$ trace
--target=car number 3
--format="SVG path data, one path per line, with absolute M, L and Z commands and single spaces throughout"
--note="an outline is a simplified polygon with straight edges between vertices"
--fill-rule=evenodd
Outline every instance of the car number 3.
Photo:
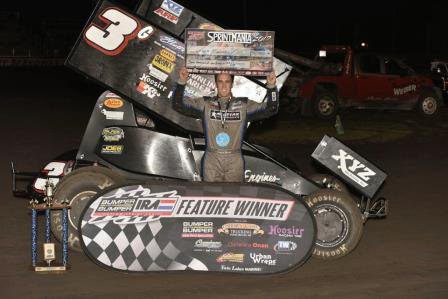
M 123 12 L 115 8 L 108 8 L 99 17 L 106 25 L 102 28 L 92 23 L 87 29 L 84 34 L 84 38 L 88 44 L 107 55 L 112 56 L 116 55 L 123 51 L 126 46 L 127 46 L 128 42 L 136 36 L 140 28 L 140 24 L 134 19 Z

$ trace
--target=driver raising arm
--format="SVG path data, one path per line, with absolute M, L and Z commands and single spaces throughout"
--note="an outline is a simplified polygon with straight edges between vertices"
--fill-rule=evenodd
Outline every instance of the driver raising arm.
M 231 91 L 233 84 L 233 76 L 228 74 L 221 74 L 215 75 L 217 90 L 217 96 L 192 99 L 184 99 L 183 95 L 189 74 L 187 68 L 183 67 L 179 70 L 179 79 L 173 97 L 172 108 L 183 114 L 193 117 L 202 119 L 205 137 L 206 149 L 202 161 L 202 168 L 203 180 L 210 182 L 244 182 L 244 162 L 241 149 L 244 133 L 248 123 L 275 115 L 278 111 L 278 92 L 276 86 L 276 75 L 272 72 L 267 77 L 267 96 L 261 104 L 242 97 L 233 97 Z

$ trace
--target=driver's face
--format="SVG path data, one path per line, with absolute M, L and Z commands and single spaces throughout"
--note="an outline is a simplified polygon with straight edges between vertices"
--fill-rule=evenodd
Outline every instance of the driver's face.
M 229 97 L 231 94 L 231 89 L 233 84 L 231 75 L 227 74 L 218 74 L 216 78 L 216 84 L 218 92 L 218 97 Z

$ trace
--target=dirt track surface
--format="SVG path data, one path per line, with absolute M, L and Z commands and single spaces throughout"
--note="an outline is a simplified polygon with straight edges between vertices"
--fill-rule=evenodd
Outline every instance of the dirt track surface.
M 390 215 L 384 220 L 369 220 L 365 226 L 362 241 L 353 253 L 339 260 L 324 262 L 311 258 L 304 266 L 290 273 L 273 276 L 248 276 L 228 274 L 188 273 L 160 273 L 141 275 L 129 275 L 103 270 L 81 253 L 70 253 L 69 259 L 73 269 L 65 274 L 36 274 L 28 270 L 30 262 L 30 217 L 26 208 L 27 200 L 13 198 L 10 191 L 11 187 L 9 161 L 15 161 L 19 170 L 36 171 L 55 156 L 78 146 L 97 96 L 103 90 L 67 70 L 5 70 L 0 73 L 2 84 L 0 122 L 2 133 L 0 152 L 0 182 L 2 214 L 0 221 L 0 288 L 1 298 L 246 298 L 448 298 L 448 240 L 446 236 L 448 207 L 447 192 L 448 162 L 447 155 L 448 147 L 447 132 L 448 114 L 446 108 L 437 119 L 417 121 L 411 113 L 349 112 L 342 117 L 350 123 L 362 122 L 364 118 L 375 119 L 383 130 L 388 122 L 391 129 L 397 124 L 411 123 L 411 134 L 385 142 L 371 142 L 365 139 L 346 141 L 347 145 L 382 168 L 389 176 L 380 194 L 390 200 Z M 272 148 L 284 154 L 299 165 L 303 172 L 310 174 L 313 170 L 310 155 L 316 144 L 312 141 L 300 144 L 274 144 Z M 313 121 L 300 119 L 295 122 L 298 130 Z M 335 131 L 329 131 L 328 135 L 335 135 Z

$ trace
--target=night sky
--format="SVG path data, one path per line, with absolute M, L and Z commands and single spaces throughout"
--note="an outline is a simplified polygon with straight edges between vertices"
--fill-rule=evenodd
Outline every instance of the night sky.
M 399 55 L 412 59 L 429 59 L 435 57 L 448 57 L 447 19 L 448 11 L 448 1 L 428 1 L 416 3 L 409 3 L 405 1 L 379 1 L 371 2 L 359 1 L 354 3 L 339 1 L 293 1 L 287 0 L 267 1 L 245 0 L 210 1 L 196 0 L 178 0 L 177 2 L 226 28 L 233 29 L 272 30 L 276 32 L 276 47 L 299 54 L 314 56 L 321 44 L 348 44 L 356 47 L 363 41 L 368 43 L 370 50 Z M 64 19 L 75 24 L 81 29 L 92 11 L 96 1 L 85 0 L 83 1 L 72 1 L 70 6 L 68 1 L 36 1 L 30 4 L 16 3 L 2 4 L 2 11 L 19 11 L 28 22 L 46 19 Z M 139 1 L 136 0 L 121 0 L 116 2 L 131 8 Z M 296 7 L 292 7 L 293 2 Z

